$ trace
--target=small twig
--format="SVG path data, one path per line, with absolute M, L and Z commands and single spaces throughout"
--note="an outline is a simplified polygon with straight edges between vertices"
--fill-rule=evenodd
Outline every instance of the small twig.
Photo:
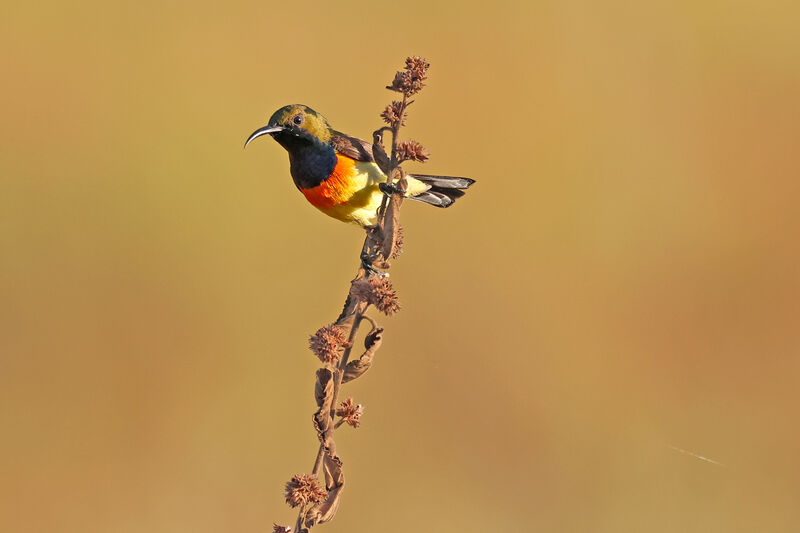
M 312 472 L 313 476 L 318 476 L 322 465 L 324 446 L 321 442 L 320 444 Z
M 397 144 L 399 140 L 398 132 L 401 126 L 400 121 L 395 124 L 393 124 L 391 129 L 392 133 L 392 153 L 391 157 L 392 167 L 397 167 L 400 162 L 397 157 Z M 408 105 L 407 95 L 404 93 L 400 108 L 401 108 L 401 114 L 405 115 Z M 391 183 L 391 177 L 390 175 L 388 183 Z
M 367 320 L 371 325 L 371 331 L 373 331 L 377 329 L 378 328 L 377 324 L 372 318 L 367 315 L 362 315 L 361 318 L 363 320 Z
M 362 313 L 366 309 L 367 305 L 363 302 L 357 309 L 349 339 L 349 344 L 342 357 L 335 377 L 333 398 L 332 411 L 332 417 L 334 415 L 339 392 L 344 374 L 354 342 L 356 334 L 363 316 Z
M 669 444 L 665 445 L 673 450 L 690 456 L 695 458 L 715 465 L 724 467 L 725 465 L 719 462 L 701 455 L 695 453 Z

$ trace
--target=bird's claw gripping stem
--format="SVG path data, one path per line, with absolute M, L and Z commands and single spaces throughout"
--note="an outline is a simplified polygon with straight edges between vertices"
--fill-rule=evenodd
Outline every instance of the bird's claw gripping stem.
M 368 275 L 375 275 L 382 276 L 386 274 L 373 266 L 372 262 L 375 258 L 367 252 L 362 252 L 361 257 L 360 255 L 362 268 L 366 271 Z
M 389 196 L 400 193 L 401 195 L 404 191 L 395 183 L 388 184 L 390 183 L 379 183 L 379 188 L 385 195 Z

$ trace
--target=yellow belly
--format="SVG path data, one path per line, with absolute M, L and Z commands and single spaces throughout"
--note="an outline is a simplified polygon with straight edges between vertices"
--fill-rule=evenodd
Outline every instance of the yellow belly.
M 369 226 L 377 224 L 377 211 L 383 199 L 383 193 L 379 188 L 379 184 L 386 181 L 386 177 L 377 165 L 371 162 L 354 162 L 347 178 L 347 193 L 337 202 L 327 202 L 313 201 L 307 193 L 306 196 L 312 204 L 325 214 L 342 221 L 357 224 L 361 226 Z M 427 185 L 412 178 L 408 180 L 408 189 L 407 196 L 412 196 L 428 189 Z M 340 195 L 343 191 L 337 191 Z
M 345 222 L 355 223 L 361 226 L 371 226 L 377 224 L 377 211 L 380 206 L 383 196 L 377 185 L 363 188 L 356 192 L 348 202 L 331 207 L 318 207 L 318 209 L 329 216 Z

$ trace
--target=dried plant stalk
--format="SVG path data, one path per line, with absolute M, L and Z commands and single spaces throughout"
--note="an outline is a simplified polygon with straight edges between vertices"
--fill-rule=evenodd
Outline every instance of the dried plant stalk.
M 334 438 L 335 430 L 345 423 L 355 428 L 360 425 L 363 407 L 349 398 L 337 409 L 341 386 L 362 376 L 372 365 L 376 352 L 381 346 L 383 329 L 365 313 L 370 304 L 388 316 L 400 310 L 396 293 L 386 273 L 368 272 L 362 263 L 351 285 L 342 312 L 334 323 L 319 329 L 309 340 L 310 348 L 324 365 L 316 372 L 315 397 L 318 409 L 312 418 L 320 443 L 312 474 L 295 475 L 287 484 L 286 498 L 292 507 L 300 508 L 294 528 L 276 525 L 273 531 L 281 533 L 303 533 L 315 525 L 329 521 L 335 516 L 345 484 L 342 462 L 337 453 Z M 378 225 L 367 229 L 361 256 L 370 258 L 373 265 L 384 270 L 390 268 L 390 261 L 399 255 L 403 239 L 399 216 L 406 184 L 406 175 L 400 164 L 407 160 L 422 162 L 428 159 L 428 152 L 418 141 L 399 141 L 399 129 L 406 124 L 411 97 L 424 87 L 429 65 L 424 59 L 414 56 L 406 59 L 406 66 L 396 74 L 388 89 L 402 94 L 402 100 L 393 100 L 380 115 L 387 124 L 373 133 L 373 158 L 388 178 L 384 191 L 386 195 L 378 211 Z M 356 335 L 363 319 L 372 325 L 364 341 L 365 350 L 357 360 L 349 361 Z M 384 146 L 385 132 L 391 132 L 391 149 L 388 155 Z M 324 479 L 324 488 L 318 484 L 321 473 Z M 339 423 L 334 423 L 336 416 L 340 416 Z

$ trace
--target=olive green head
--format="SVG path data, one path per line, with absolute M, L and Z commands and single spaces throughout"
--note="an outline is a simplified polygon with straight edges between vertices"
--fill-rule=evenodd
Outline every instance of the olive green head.
M 267 125 L 257 130 L 247 139 L 245 147 L 254 139 L 266 134 L 272 134 L 277 141 L 288 140 L 292 137 L 314 140 L 324 144 L 329 143 L 332 137 L 332 130 L 324 117 L 309 107 L 301 104 L 291 104 L 278 109 L 270 118 Z

